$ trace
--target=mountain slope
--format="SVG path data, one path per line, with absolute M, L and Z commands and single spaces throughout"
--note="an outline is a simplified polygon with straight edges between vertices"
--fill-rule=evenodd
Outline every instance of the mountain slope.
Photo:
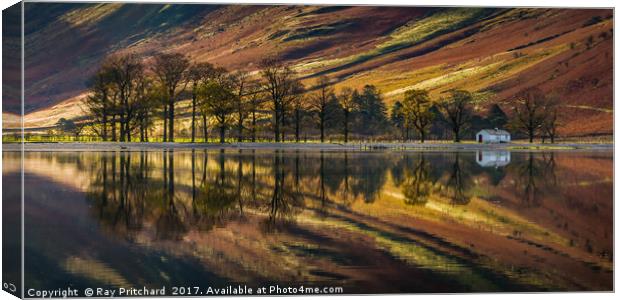
M 26 42 L 26 126 L 49 126 L 59 117 L 83 114 L 76 104 L 84 89 L 84 81 L 106 54 L 122 51 L 132 51 L 146 58 L 156 51 L 177 51 L 185 54 L 193 61 L 207 61 L 233 69 L 257 70 L 256 64 L 265 56 L 277 53 L 292 63 L 302 77 L 310 83 L 317 75 L 328 75 L 337 88 L 343 86 L 361 87 L 366 84 L 375 84 L 384 95 L 388 103 L 395 101 L 409 88 L 426 88 L 436 100 L 448 89 L 464 88 L 477 93 L 481 99 L 477 107 L 482 113 L 491 103 L 498 103 L 510 113 L 512 95 L 525 87 L 536 86 L 559 97 L 563 106 L 562 133 L 566 135 L 586 135 L 611 134 L 613 127 L 613 31 L 613 12 L 608 10 L 562 9 L 505 9 L 463 8 L 266 6 L 239 5 L 231 6 L 201 5 L 67 4 L 29 3 L 27 7 Z M 16 113 L 18 106 L 5 104 L 5 111 Z

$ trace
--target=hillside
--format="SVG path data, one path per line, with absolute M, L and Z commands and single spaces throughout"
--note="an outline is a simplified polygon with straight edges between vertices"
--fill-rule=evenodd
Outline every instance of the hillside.
M 319 75 L 328 75 L 336 87 L 349 86 L 360 88 L 367 83 L 376 85 L 390 104 L 411 88 L 426 88 L 436 100 L 447 89 L 463 88 L 477 93 L 482 100 L 476 105 L 482 113 L 490 104 L 498 103 L 509 113 L 511 96 L 525 87 L 536 86 L 559 97 L 563 106 L 562 134 L 572 136 L 613 134 L 613 11 L 585 9 L 519 9 L 380 7 L 250 6 L 123 4 L 70 4 L 28 3 L 26 13 L 26 127 L 52 126 L 59 118 L 83 115 L 78 100 L 85 91 L 84 82 L 107 54 L 128 50 L 147 58 L 156 51 L 172 51 L 184 53 L 193 61 L 208 61 L 228 68 L 255 71 L 257 62 L 267 55 L 277 53 L 292 63 L 302 77 L 310 80 Z M 19 101 L 3 98 L 5 118 L 19 111 Z

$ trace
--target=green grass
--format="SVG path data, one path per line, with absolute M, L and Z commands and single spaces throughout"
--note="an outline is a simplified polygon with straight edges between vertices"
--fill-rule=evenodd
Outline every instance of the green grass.
M 381 53 L 388 52 L 408 47 L 431 39 L 442 34 L 456 30 L 472 23 L 489 14 L 490 11 L 482 8 L 454 8 L 441 11 L 426 17 L 419 21 L 411 22 L 407 25 L 400 28 L 395 32 L 391 34 L 391 40 L 379 45 L 376 50 Z

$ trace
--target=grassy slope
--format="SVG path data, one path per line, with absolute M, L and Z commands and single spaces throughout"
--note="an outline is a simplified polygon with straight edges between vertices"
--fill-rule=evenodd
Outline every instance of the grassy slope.
M 447 89 L 464 88 L 480 94 L 479 110 L 483 112 L 490 103 L 499 103 L 510 112 L 511 96 L 524 87 L 537 86 L 559 96 L 564 105 L 563 133 L 571 135 L 608 134 L 612 132 L 612 28 L 611 12 L 602 10 L 488 9 L 467 8 L 459 9 L 360 7 L 329 9 L 313 7 L 231 6 L 212 9 L 188 10 L 178 6 L 151 5 L 139 10 L 134 6 L 104 6 L 81 6 L 36 26 L 29 39 L 34 48 L 27 74 L 33 74 L 25 108 L 32 113 L 26 116 L 26 127 L 51 126 L 62 114 L 71 117 L 82 114 L 74 97 L 83 92 L 84 74 L 91 72 L 104 54 L 124 49 L 147 56 L 155 50 L 181 51 L 196 61 L 210 61 L 233 69 L 242 68 L 254 71 L 259 60 L 268 54 L 279 53 L 290 60 L 309 84 L 318 73 L 330 76 L 338 88 L 344 85 L 358 87 L 368 84 L 376 84 L 389 103 L 399 99 L 408 88 L 427 88 L 436 99 Z M 135 26 L 118 25 L 119 21 L 135 20 Z M 598 23 L 589 22 L 596 15 L 602 18 Z M 50 54 L 62 59 L 49 60 Z M 586 43 L 589 36 L 593 37 L 593 43 Z M 66 103 L 54 106 L 66 98 Z

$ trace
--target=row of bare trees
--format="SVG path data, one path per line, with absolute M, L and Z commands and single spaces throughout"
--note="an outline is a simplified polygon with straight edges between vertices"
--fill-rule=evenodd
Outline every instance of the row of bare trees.
M 256 141 L 259 122 L 270 123 L 276 143 L 284 140 L 285 128 L 294 128 L 295 141 L 300 142 L 303 128 L 307 127 L 309 122 L 314 123 L 320 132 L 320 140 L 325 141 L 327 130 L 342 130 L 346 143 L 349 138 L 350 129 L 356 113 L 360 117 L 355 121 L 365 123 L 365 130 L 358 131 L 365 135 L 377 133 L 388 124 L 385 106 L 378 91 L 372 86 L 366 86 L 362 93 L 347 87 L 336 94 L 328 77 L 319 77 L 314 85 L 308 88 L 304 86 L 290 67 L 277 58 L 267 58 L 261 62 L 257 77 L 242 71 L 231 72 L 208 63 L 191 64 L 183 55 L 158 53 L 146 65 L 133 54 L 108 57 L 88 83 L 90 92 L 84 103 L 87 111 L 94 124 L 93 129 L 103 140 L 122 141 L 132 141 L 132 133 L 139 133 L 140 141 L 149 141 L 149 130 L 153 127 L 155 119 L 161 120 L 163 141 L 174 142 L 175 118 L 182 115 L 174 111 L 182 98 L 191 98 L 191 141 L 196 142 L 199 118 L 202 122 L 203 136 L 206 140 L 210 123 L 218 130 L 220 142 L 224 142 L 228 129 L 234 129 L 238 141 L 244 140 L 249 132 L 249 140 Z
M 318 131 L 321 143 L 325 141 L 328 132 L 339 132 L 347 143 L 352 132 L 365 136 L 383 134 L 396 127 L 404 140 L 410 140 L 410 130 L 415 130 L 421 142 L 426 140 L 430 129 L 439 122 L 449 130 L 455 142 L 460 142 L 464 133 L 473 122 L 476 99 L 472 93 L 464 90 L 453 90 L 437 101 L 431 100 L 428 91 L 415 89 L 405 92 L 404 99 L 395 103 L 388 121 L 386 106 L 379 91 L 373 85 L 367 85 L 360 91 L 346 87 L 336 91 L 328 77 L 319 76 L 311 86 L 304 86 L 293 69 L 276 57 L 263 59 L 255 76 L 241 70 L 232 72 L 208 63 L 191 63 L 184 55 L 176 53 L 158 53 L 145 62 L 132 54 L 109 56 L 88 82 L 90 92 L 84 103 L 96 134 L 106 141 L 133 141 L 137 133 L 141 142 L 148 141 L 156 120 L 161 121 L 163 142 L 175 141 L 175 118 L 190 116 L 191 143 L 197 140 L 199 123 L 201 123 L 203 137 L 206 142 L 210 126 L 219 131 L 219 141 L 224 142 L 228 130 L 233 130 L 237 141 L 249 140 L 255 143 L 259 126 L 269 126 L 273 132 L 273 139 L 277 142 L 284 141 L 286 130 L 293 131 L 296 143 L 302 139 L 302 131 L 311 123 Z M 529 88 L 517 94 L 511 128 L 525 134 L 532 141 L 535 136 L 549 137 L 553 143 L 557 134 L 558 119 L 557 104 L 537 88 Z M 177 108 L 180 99 L 191 99 L 189 106 L 178 113 Z

